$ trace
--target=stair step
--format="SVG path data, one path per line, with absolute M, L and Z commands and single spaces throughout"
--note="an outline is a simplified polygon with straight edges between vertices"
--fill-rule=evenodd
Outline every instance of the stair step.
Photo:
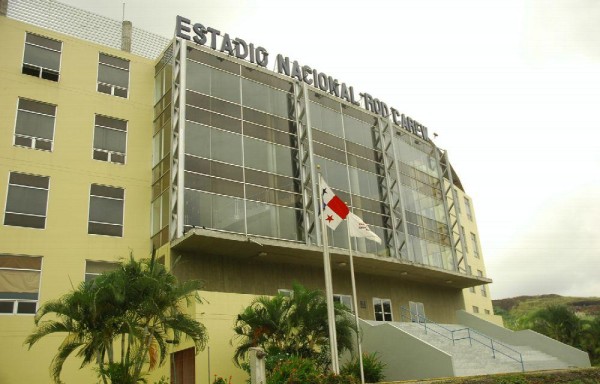
M 439 324 L 444 328 L 428 324 L 427 333 L 423 324 L 404 322 L 389 323 L 399 329 L 451 355 L 456 376 L 466 376 L 497 373 L 520 372 L 522 368 L 517 352 L 521 353 L 526 371 L 568 368 L 568 364 L 544 353 L 525 346 L 514 346 L 494 341 L 494 346 L 497 350 L 495 359 L 489 345 L 490 341 L 486 337 L 471 331 L 471 337 L 475 340 L 471 343 L 466 339 L 452 341 L 449 330 L 459 330 L 467 328 L 459 324 Z M 454 333 L 455 338 L 468 337 L 468 331 Z M 503 355 L 501 351 L 514 358 Z M 478 340 L 486 345 L 474 341 Z M 447 335 L 439 335 L 438 332 Z

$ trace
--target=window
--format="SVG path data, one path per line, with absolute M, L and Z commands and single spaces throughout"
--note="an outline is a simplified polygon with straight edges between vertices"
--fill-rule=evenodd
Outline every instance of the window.
M 468 275 L 472 276 L 473 275 L 472 271 L 472 267 L 471 266 L 467 266 Z M 475 293 L 476 291 L 474 286 L 470 287 L 469 288 L 469 289 L 471 293 Z
M 53 142 L 56 110 L 56 106 L 49 104 L 31 100 L 19 98 L 18 103 L 17 116 L 15 128 L 14 145 L 43 150 L 51 151 L 53 146 Z
M 465 197 L 464 200 L 465 209 L 466 213 L 468 219 L 472 221 L 472 212 L 469 199 Z
M 127 135 L 127 121 L 99 115 L 95 115 L 95 119 L 93 151 L 93 158 L 97 160 L 125 164 Z
M 468 251 L 468 245 L 466 240 L 465 239 L 464 244 L 465 249 L 464 250 L 466 254 Z M 464 226 L 461 226 L 462 233 L 463 237 L 465 233 Z
M 92 280 L 103 273 L 113 271 L 119 268 L 120 264 L 117 262 L 100 261 L 96 261 L 86 260 L 85 281 L 89 281 Z
M 477 306 L 472 306 L 473 313 L 479 314 L 477 313 L 479 313 L 479 307 Z
M 33 34 L 27 32 L 26 37 L 24 55 L 22 70 L 23 74 L 34 76 L 53 81 L 58 81 L 62 46 L 62 42 Z
M 278 294 L 287 297 L 292 297 L 293 295 L 293 290 L 287 289 L 278 289 Z
M 41 273 L 42 257 L 19 256 L 0 254 L 0 314 L 33 314 L 36 312 L 39 295 L 40 277 Z
M 98 81 L 97 90 L 100 92 L 116 96 L 127 98 L 128 94 L 129 80 L 129 67 L 130 61 L 101 53 L 99 56 Z
M 353 300 L 351 295 L 347 295 L 335 294 L 334 293 L 333 298 L 334 303 L 339 303 L 343 305 L 351 311 L 353 310 Z
M 476 258 L 480 258 L 478 245 L 476 236 L 474 233 L 470 233 L 473 251 L 474 257 Z
M 93 234 L 122 237 L 123 233 L 124 192 L 123 188 L 105 186 L 92 184 L 90 191 L 89 219 L 88 226 L 88 233 Z
M 484 312 L 486 315 L 490 315 L 491 313 L 491 311 L 487 309 L 485 309 Z
M 415 302 L 409 301 L 409 307 L 411 319 L 412 322 L 423 323 L 421 322 L 426 322 L 426 318 L 424 308 L 424 304 L 421 302 Z
M 373 298 L 373 302 L 375 315 L 375 321 L 393 321 L 391 308 L 392 308 L 390 299 Z
M 37 228 L 41 229 L 45 228 L 46 217 L 49 185 L 49 177 L 32 175 L 14 172 L 10 172 L 9 182 L 4 221 L 4 225 Z
M 487 293 L 485 285 L 481 285 L 480 287 L 482 296 L 487 297 Z M 480 270 L 478 270 L 478 277 L 484 277 L 484 275 L 482 271 Z

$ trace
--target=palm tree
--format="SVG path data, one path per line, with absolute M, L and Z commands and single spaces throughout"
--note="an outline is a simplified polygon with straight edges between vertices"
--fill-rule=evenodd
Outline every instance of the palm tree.
M 177 343 L 183 334 L 192 339 L 197 349 L 203 349 L 208 338 L 204 326 L 182 311 L 181 303 L 184 299 L 189 305 L 193 299 L 201 302 L 197 292 L 202 286 L 201 282 L 192 280 L 181 283 L 157 261 L 153 258 L 136 261 L 132 255 L 118 270 L 107 273 L 91 281 L 82 283 L 77 289 L 56 300 L 45 303 L 35 316 L 36 329 L 25 341 L 29 348 L 46 335 L 57 333 L 67 333 L 51 365 L 52 379 L 58 383 L 64 362 L 73 353 L 82 358 L 82 366 L 97 362 L 100 375 L 104 383 L 136 383 L 141 379 L 143 366 L 147 363 L 149 371 L 164 363 L 167 355 L 167 342 Z M 115 357 L 115 343 L 120 343 L 120 356 Z M 55 319 L 41 321 L 49 314 L 55 314 Z
M 273 297 L 260 297 L 255 300 L 239 314 L 234 327 L 235 337 L 238 341 L 234 356 L 234 361 L 239 367 L 245 361 L 249 348 L 260 346 L 270 355 L 287 354 L 314 359 L 324 365 L 330 363 L 328 354 L 329 340 L 327 306 L 324 294 L 318 290 L 311 290 L 295 283 L 290 297 L 279 294 Z M 336 326 L 336 332 L 339 352 L 352 351 L 353 339 L 353 333 L 356 329 L 349 312 L 344 306 L 337 304 L 335 308 Z
M 535 331 L 543 334 L 554 339 L 578 348 L 580 347 L 580 340 L 582 333 L 582 322 L 577 315 L 564 305 L 552 305 L 535 312 L 528 320 L 531 328 Z
M 587 352 L 589 353 L 591 361 L 593 365 L 600 365 L 600 314 L 594 317 L 593 319 L 584 321 L 583 333 L 582 338 L 582 344 Z

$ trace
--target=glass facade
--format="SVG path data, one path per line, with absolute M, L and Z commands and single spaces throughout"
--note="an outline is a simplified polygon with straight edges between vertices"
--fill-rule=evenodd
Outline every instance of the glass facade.
M 295 114 L 291 82 L 278 79 L 228 61 L 217 60 L 213 56 L 197 50 L 189 50 L 186 66 L 185 148 L 184 203 L 184 228 L 203 227 L 239 233 L 299 241 L 304 239 L 302 228 L 302 198 L 300 190 Z
M 164 244 L 170 217 L 169 206 L 183 205 L 183 217 L 178 217 L 185 233 L 194 227 L 313 244 L 305 229 L 305 215 L 315 215 L 305 197 L 316 187 L 314 179 L 307 183 L 300 171 L 308 165 L 317 166 L 330 187 L 384 241 L 380 244 L 360 238 L 352 238 L 352 249 L 382 257 L 394 257 L 415 263 L 453 271 L 457 271 L 444 195 L 442 168 L 434 145 L 396 127 L 390 132 L 392 146 L 383 144 L 382 118 L 333 96 L 309 88 L 302 96 L 292 81 L 240 62 L 220 57 L 189 45 L 180 66 L 182 76 L 173 75 L 172 61 L 164 59 L 157 65 L 155 94 L 154 179 L 152 211 L 152 233 L 156 245 Z M 338 248 L 349 248 L 346 225 L 343 221 L 335 231 L 329 230 L 329 245 Z M 184 190 L 176 196 L 169 196 L 169 172 L 176 172 L 171 167 L 184 162 L 177 187 Z M 178 131 L 171 132 L 175 125 L 184 132 L 180 157 L 171 164 L 168 156 L 172 141 L 181 139 Z M 185 118 L 171 124 L 171 99 L 177 100 L 175 107 Z M 309 132 L 312 140 L 306 148 L 300 144 L 299 132 Z M 392 193 L 399 197 L 402 209 L 390 209 Z M 171 75 L 180 93 L 171 95 Z

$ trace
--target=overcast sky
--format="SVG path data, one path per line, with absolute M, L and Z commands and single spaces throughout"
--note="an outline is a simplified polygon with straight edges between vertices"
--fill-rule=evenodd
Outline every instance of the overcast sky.
M 279 0 L 174 0 L 166 1 L 126 0 L 125 17 L 136 26 L 168 37 L 172 37 L 177 14 L 266 48 L 272 56 L 269 66 L 273 70 L 274 56 L 280 53 L 354 86 L 358 92 L 367 92 L 415 119 L 439 135 L 435 142 L 440 147 L 447 150 L 467 192 L 473 199 L 488 276 L 494 280 L 491 290 L 493 298 L 552 293 L 579 296 L 600 296 L 600 72 L 600 0 L 503 0 L 499 1 L 423 0 L 318 0 L 291 1 Z M 122 16 L 122 0 L 61 0 L 66 3 L 119 20 Z

